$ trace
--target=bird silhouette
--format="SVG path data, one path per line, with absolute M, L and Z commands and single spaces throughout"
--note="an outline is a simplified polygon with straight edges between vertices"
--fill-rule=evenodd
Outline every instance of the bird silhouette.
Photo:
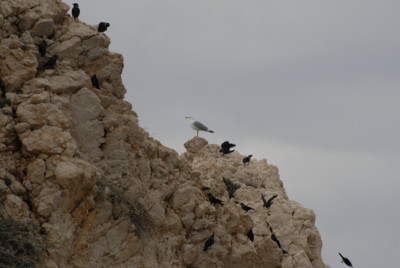
M 91 80 L 92 86 L 98 89 L 100 89 L 100 84 L 96 75 L 97 74 L 95 74 L 91 76 Z
M 219 199 L 215 197 L 210 193 L 208 193 L 208 197 L 209 201 L 213 204 L 218 204 L 223 205 L 223 202 Z
M 53 56 L 44 64 L 44 68 L 47 69 L 52 69 L 55 65 L 58 58 L 55 54 L 54 56 Z
M 223 177 L 223 181 L 226 187 L 228 192 L 229 198 L 231 198 L 233 197 L 235 192 L 240 188 L 240 184 L 233 183 L 230 179 L 224 178 Z
M 74 2 L 73 7 L 71 12 L 74 19 L 77 19 L 79 17 L 80 13 L 79 5 L 76 2 L 75 4 Z
M 214 243 L 215 242 L 214 237 L 214 232 L 206 241 L 204 245 L 203 251 L 207 251 Z
M 38 45 L 38 49 L 41 56 L 44 57 L 46 53 L 47 48 L 47 44 L 44 40 Z
M 236 150 L 230 150 L 231 148 L 237 146 L 234 144 L 232 144 L 227 141 L 226 141 L 222 143 L 221 146 L 220 152 L 224 153 L 223 154 L 223 155 L 231 153 L 235 151 Z
M 352 267 L 353 267 L 352 264 L 349 259 L 345 257 L 340 253 L 339 254 L 342 259 L 342 262 L 346 264 L 347 266 Z
M 248 155 L 247 157 L 243 158 L 243 161 L 244 165 L 251 163 L 250 162 L 250 158 L 251 160 L 252 155 Z
M 249 231 L 248 231 L 247 235 L 249 239 L 253 242 L 254 240 L 254 234 L 252 230 L 252 229 Z
M 104 22 L 100 22 L 98 25 L 98 32 L 105 32 L 110 25 L 110 23 Z
M 241 206 L 243 210 L 247 211 L 246 212 L 250 210 L 255 210 L 253 208 L 248 206 L 243 203 L 240 203 Z
M 280 249 L 282 249 L 280 242 L 274 233 L 271 234 L 271 239 L 277 244 Z
M 270 208 L 273 202 L 273 200 L 279 195 L 274 195 L 270 198 L 267 201 L 265 198 L 263 194 L 261 194 L 261 197 L 263 202 L 263 206 L 267 208 Z

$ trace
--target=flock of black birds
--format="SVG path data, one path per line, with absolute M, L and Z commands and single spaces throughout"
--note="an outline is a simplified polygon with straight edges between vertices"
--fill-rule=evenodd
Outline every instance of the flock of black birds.
M 44 62 L 43 67 L 43 69 L 53 69 L 57 63 L 58 57 L 57 55 L 52 55 L 48 60 Z M 41 57 L 45 57 L 46 56 L 47 48 L 47 43 L 44 39 L 38 46 L 38 50 Z M 76 20 L 77 20 L 80 14 L 80 10 L 79 5 L 78 3 L 74 3 L 71 12 L 72 17 Z M 98 25 L 97 29 L 99 33 L 104 33 L 110 25 L 110 23 L 104 22 L 100 22 Z M 91 82 L 93 87 L 100 89 L 100 83 L 95 73 L 91 77 Z
M 223 179 L 229 195 L 229 198 L 233 198 L 236 190 L 240 188 L 240 184 L 233 183 L 230 179 L 224 178 Z M 221 145 L 221 149 L 218 151 L 225 155 L 236 151 L 231 149 L 237 145 L 225 141 Z M 215 235 L 214 233 L 209 237 L 208 237 L 204 244 L 203 251 L 206 251 L 211 248 L 215 241 Z M 263 203 L 263 207 L 270 209 L 271 205 L 272 205 L 273 201 L 278 195 L 275 194 L 267 200 L 265 199 L 264 195 L 261 195 L 261 199 Z M 224 204 L 222 200 L 216 197 L 210 192 L 207 195 L 209 201 L 214 205 L 219 205 L 223 206 Z M 274 233 L 272 233 L 271 239 L 275 242 L 285 255 L 289 252 L 281 248 L 279 240 L 276 237 Z M 247 205 L 242 202 L 236 202 L 234 203 L 239 204 L 244 211 L 247 212 L 255 209 Z M 251 228 L 246 234 L 250 241 L 254 242 L 254 234 Z M 249 164 L 251 159 L 252 155 L 243 158 L 243 165 Z M 211 190 L 208 186 L 201 189 L 205 191 Z
M 225 184 L 230 198 L 234 196 L 235 191 L 240 188 L 240 185 L 234 183 L 230 180 L 226 178 L 222 178 Z M 221 145 L 219 152 L 221 152 L 223 156 L 231 153 L 236 150 L 231 149 L 236 146 L 228 141 L 224 141 Z M 263 194 L 261 194 L 261 199 L 263 203 L 263 208 L 270 209 L 273 203 L 274 199 L 279 196 L 275 194 L 267 200 Z M 271 240 L 275 242 L 277 246 L 282 252 L 284 255 L 289 253 L 283 248 L 279 240 L 270 225 L 271 237 L 270 235 Z M 207 251 L 214 244 L 215 240 L 215 234 L 213 233 L 205 242 L 204 246 L 203 251 Z M 214 196 L 212 193 L 208 193 L 207 195 L 210 202 L 215 205 L 219 205 L 223 206 L 223 201 Z M 235 202 L 236 204 L 240 204 L 241 208 L 246 212 L 255 209 L 247 205 L 242 202 Z M 349 267 L 353 267 L 349 259 L 345 257 L 340 253 L 339 254 L 342 259 L 342 262 L 349 266 Z M 252 228 L 246 234 L 250 241 L 254 242 L 254 234 Z M 252 155 L 248 155 L 247 157 L 243 158 L 243 165 L 249 164 L 251 159 Z M 201 190 L 209 190 L 211 188 L 205 187 Z
M 237 145 L 225 141 L 221 145 L 220 152 L 224 155 L 229 154 L 235 151 L 231 149 Z M 224 178 L 224 181 L 227 187 L 229 195 L 229 198 L 232 198 L 234 193 L 241 185 L 236 185 Z M 43 68 L 46 69 L 52 69 L 56 64 L 58 57 L 57 55 L 53 55 L 44 63 Z M 278 195 L 274 195 L 267 200 L 266 200 L 264 195 L 260 195 L 263 203 L 263 207 L 269 209 L 273 203 L 273 200 L 278 197 Z M 214 244 L 215 240 L 215 234 L 213 233 L 205 242 L 204 246 L 203 251 L 207 251 Z M 47 44 L 44 39 L 38 46 L 39 54 L 43 57 L 45 57 L 47 49 Z M 80 14 L 80 9 L 78 4 L 74 2 L 71 12 L 73 18 L 77 20 Z M 208 193 L 208 198 L 211 203 L 215 205 L 219 205 L 223 206 L 223 201 L 217 198 L 210 193 Z M 97 29 L 99 33 L 104 33 L 110 25 L 110 23 L 104 22 L 99 22 Z M 288 252 L 282 248 L 281 244 L 276 235 L 272 232 L 271 236 L 271 240 L 277 244 L 278 248 L 282 250 L 283 254 L 288 254 Z M 91 77 L 91 82 L 93 87 L 100 89 L 100 83 L 95 73 Z M 342 259 L 342 262 L 349 266 L 349 267 L 353 267 L 349 259 L 345 257 L 340 253 L 339 254 Z M 255 209 L 241 202 L 240 205 L 243 210 L 247 212 Z M 250 164 L 250 162 L 252 155 L 247 155 L 249 156 L 243 158 L 243 165 Z M 252 230 L 249 230 L 246 235 L 253 243 L 254 239 L 254 234 Z M 202 188 L 204 189 L 208 190 L 208 188 Z

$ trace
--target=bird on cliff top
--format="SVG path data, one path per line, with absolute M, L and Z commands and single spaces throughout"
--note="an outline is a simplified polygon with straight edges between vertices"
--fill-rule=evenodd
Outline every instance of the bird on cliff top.
M 342 259 L 342 263 L 345 263 L 347 266 L 352 267 L 353 267 L 352 264 L 349 259 L 345 257 L 340 253 L 339 254 Z
M 219 199 L 215 197 L 210 193 L 208 193 L 208 197 L 209 201 L 213 204 L 218 204 L 223 205 L 223 202 Z
M 250 158 L 251 160 L 252 155 L 248 155 L 247 157 L 243 158 L 243 161 L 244 165 L 251 163 L 250 162 Z
M 44 40 L 38 45 L 38 49 L 41 56 L 44 57 L 46 53 L 47 48 L 47 44 Z
M 91 76 L 91 80 L 92 86 L 98 89 L 100 89 L 100 85 L 98 80 L 96 74 L 95 74 Z
M 272 196 L 272 197 L 268 199 L 268 202 L 265 198 L 263 194 L 261 194 L 261 197 L 263 202 L 263 206 L 267 208 L 270 208 L 273 202 L 273 200 L 279 195 L 276 195 L 276 194 Z
M 207 251 L 214 243 L 215 242 L 214 237 L 214 232 L 206 241 L 204 245 L 203 251 Z
M 243 210 L 245 210 L 247 212 L 250 210 L 255 210 L 253 208 L 248 206 L 243 203 L 240 203 L 241 206 Z
M 101 21 L 98 25 L 98 32 L 105 32 L 110 25 L 110 23 L 102 22 Z
M 236 150 L 230 150 L 231 148 L 237 146 L 234 144 L 232 144 L 227 141 L 226 141 L 221 144 L 221 148 L 219 152 L 222 152 L 223 154 L 223 155 L 231 153 L 235 151 Z
M 54 67 L 58 58 L 56 55 L 54 55 L 44 64 L 44 68 L 46 69 L 50 69 Z
M 73 3 L 73 7 L 71 13 L 74 19 L 77 19 L 79 17 L 80 13 L 79 5 L 77 3 Z
M 254 234 L 251 228 L 249 232 L 248 230 L 247 236 L 253 243 L 254 240 Z
M 203 124 L 200 122 L 194 120 L 196 119 L 190 116 L 186 116 L 185 119 L 188 119 L 190 123 L 190 125 L 193 129 L 197 131 L 197 135 L 198 137 L 199 131 L 203 131 L 213 133 L 215 132 L 211 130 Z

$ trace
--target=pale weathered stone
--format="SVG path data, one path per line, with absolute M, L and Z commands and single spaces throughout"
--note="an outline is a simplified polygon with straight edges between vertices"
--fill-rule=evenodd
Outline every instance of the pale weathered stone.
M 56 182 L 61 186 L 64 191 L 64 195 L 63 206 L 69 211 L 75 208 L 79 203 L 83 201 L 84 196 L 90 191 L 92 190 L 95 185 L 96 181 L 96 172 L 94 168 L 89 164 L 83 161 L 80 161 L 71 159 L 69 160 L 60 162 L 56 167 L 55 172 Z
M 62 198 L 61 191 L 56 188 L 45 187 L 39 194 L 37 198 L 34 201 L 35 206 L 36 204 L 37 209 L 37 213 L 44 217 L 48 217 L 54 211 L 59 207 L 61 202 L 62 202 Z
M 93 92 L 86 88 L 85 87 L 71 97 L 71 115 L 74 126 L 73 135 L 80 149 L 91 157 L 98 159 L 102 154 L 100 147 L 100 141 L 104 134 L 104 129 L 103 125 L 99 119 L 99 116 L 102 110 L 100 99 Z
M 44 125 L 55 126 L 59 127 L 64 129 L 70 127 L 70 120 L 65 116 L 65 112 L 61 111 L 56 105 L 48 103 L 41 103 L 37 104 L 28 104 L 24 105 L 20 104 L 17 110 L 17 115 L 21 123 L 22 122 L 26 122 L 30 124 L 34 128 L 39 128 Z
M 3 40 L 1 43 L 0 52 L 4 58 L 0 62 L 0 72 L 2 75 L 2 80 L 6 89 L 9 91 L 14 91 L 20 88 L 23 83 L 29 79 L 33 78 L 36 73 L 37 63 L 35 55 L 29 51 L 24 51 L 19 48 L 20 44 L 11 40 Z
M 22 143 L 26 148 L 30 152 L 36 154 L 44 153 L 45 154 L 61 154 L 66 146 L 66 143 L 72 140 L 71 135 L 67 132 L 58 127 L 47 126 L 43 126 L 43 127 L 37 130 L 32 131 L 28 136 L 22 139 Z
M 22 201 L 22 199 L 21 198 L 17 196 L 12 194 L 8 194 L 0 207 L 0 211 L 3 210 L 3 214 L 7 217 L 17 221 L 26 220 L 29 216 L 29 209 L 26 203 Z
M 19 16 L 19 23 L 18 25 L 20 30 L 23 31 L 29 30 L 39 18 L 39 16 L 36 12 L 32 11 L 28 11 L 28 12 Z
M 25 132 L 29 130 L 31 126 L 26 122 L 24 122 L 16 124 L 14 128 L 16 132 L 20 135 Z
M 52 54 L 54 54 L 60 57 L 66 58 L 67 57 L 77 58 L 83 51 L 83 48 L 79 45 L 81 45 L 81 39 L 75 36 L 70 39 L 63 42 L 59 44 L 52 50 Z
M 44 177 L 46 170 L 46 166 L 45 161 L 39 158 L 31 162 L 27 167 L 27 179 L 34 183 L 41 184 L 44 182 Z
M 209 143 L 204 139 L 199 137 L 196 137 L 191 140 L 185 143 L 184 145 L 187 151 L 190 153 L 196 154 L 199 151 L 205 146 Z
M 68 92 L 73 93 L 80 89 L 81 88 L 90 84 L 90 78 L 84 71 L 80 70 L 78 71 L 70 71 L 61 76 L 53 76 L 49 78 L 48 79 L 48 84 L 50 88 L 49 89 L 53 92 L 57 94 L 66 93 Z M 43 80 L 44 84 L 46 84 L 45 80 L 44 82 Z
M 39 19 L 35 24 L 33 28 L 33 34 L 37 36 L 49 36 L 54 33 L 55 27 L 55 25 L 53 19 Z

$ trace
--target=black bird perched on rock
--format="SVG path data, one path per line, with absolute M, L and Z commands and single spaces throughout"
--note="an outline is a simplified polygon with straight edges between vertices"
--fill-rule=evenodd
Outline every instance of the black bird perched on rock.
M 100 22 L 98 26 L 98 32 L 105 32 L 110 25 L 110 23 L 102 22 Z
M 252 155 L 248 155 L 247 157 L 243 158 L 243 163 L 245 164 L 249 164 L 250 162 L 250 158 L 251 160 Z
M 253 242 L 254 240 L 254 234 L 252 230 L 252 229 L 249 231 L 248 231 L 247 235 L 249 239 Z
M 280 242 L 274 233 L 271 234 L 271 239 L 277 244 L 280 249 L 282 249 Z
M 80 13 L 79 5 L 76 2 L 75 4 L 74 2 L 73 7 L 71 12 L 74 19 L 77 19 L 79 17 Z
M 222 143 L 221 146 L 220 152 L 224 153 L 223 154 L 223 155 L 231 153 L 235 151 L 236 150 L 230 150 L 231 148 L 237 146 L 234 144 L 232 144 L 227 141 L 226 141 Z
M 279 249 L 281 249 L 282 253 L 284 254 L 288 254 L 288 252 L 282 248 L 280 241 L 278 239 L 274 233 L 271 234 L 271 239 L 276 243 Z
M 207 251 L 214 243 L 215 242 L 214 238 L 214 234 L 212 234 L 206 241 L 204 245 L 203 251 Z
M 44 57 L 46 53 L 47 48 L 47 44 L 44 40 L 38 45 L 38 49 L 41 56 Z
M 241 206 L 243 210 L 247 211 L 246 212 L 250 210 L 254 210 L 254 209 L 248 206 L 243 203 L 240 203 Z
M 265 198 L 263 194 L 261 196 L 263 202 L 263 206 L 267 208 L 270 208 L 273 202 L 273 200 L 279 195 L 273 195 L 270 199 L 269 197 L 268 202 Z
M 98 80 L 96 74 L 95 74 L 91 76 L 91 80 L 92 86 L 98 89 L 100 89 L 100 85 Z
M 352 264 L 349 259 L 345 257 L 339 253 L 340 257 L 342 258 L 342 262 L 343 262 L 350 267 L 353 267 Z
M 218 204 L 223 205 L 223 202 L 219 199 L 215 197 L 210 193 L 208 193 L 208 197 L 209 201 L 213 204 Z
M 50 69 L 54 67 L 58 58 L 56 55 L 54 55 L 44 64 L 44 68 L 46 69 Z
M 235 192 L 236 192 L 236 190 L 240 188 L 240 184 L 233 183 L 230 179 L 224 178 L 223 177 L 223 182 L 225 183 L 229 196 L 229 198 L 232 198 L 233 197 Z

